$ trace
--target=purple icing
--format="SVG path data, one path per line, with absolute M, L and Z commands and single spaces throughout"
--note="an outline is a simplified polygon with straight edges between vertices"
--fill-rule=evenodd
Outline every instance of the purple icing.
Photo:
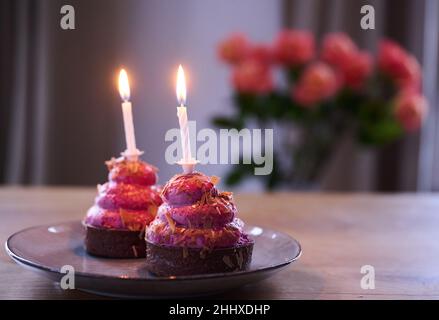
M 173 246 L 182 246 L 200 248 L 204 247 L 211 248 L 221 248 L 248 243 L 252 241 L 243 231 L 243 222 L 236 217 L 237 210 L 233 202 L 231 193 L 225 192 L 220 193 L 215 187 L 209 176 L 196 172 L 190 174 L 174 176 L 166 185 L 163 190 L 162 195 L 164 202 L 159 208 L 156 218 L 147 229 L 146 239 L 152 243 Z
M 113 159 L 106 162 L 109 172 L 109 182 L 98 186 L 98 194 L 95 200 L 95 204 L 88 211 L 85 219 L 85 223 L 96 227 L 113 229 L 136 230 L 142 230 L 154 219 L 158 207 L 162 202 L 160 195 L 160 191 L 157 186 L 153 185 L 157 180 L 156 168 L 140 160 L 134 161 L 130 161 L 122 157 L 123 158 Z

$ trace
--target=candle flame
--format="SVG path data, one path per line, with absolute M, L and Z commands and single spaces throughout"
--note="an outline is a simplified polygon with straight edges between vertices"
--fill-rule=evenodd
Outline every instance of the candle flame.
M 180 106 L 181 105 L 185 105 L 186 103 L 186 83 L 185 78 L 184 71 L 181 65 L 180 64 L 178 69 L 177 76 L 177 81 L 176 90 L 177 100 Z
M 119 76 L 119 92 L 121 97 L 123 101 L 127 102 L 130 98 L 130 90 L 128 78 L 126 71 L 123 69 L 121 69 Z

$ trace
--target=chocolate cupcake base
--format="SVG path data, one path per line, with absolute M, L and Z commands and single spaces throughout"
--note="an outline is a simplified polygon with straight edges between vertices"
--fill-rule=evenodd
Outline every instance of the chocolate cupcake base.
M 144 233 L 139 231 L 119 230 L 100 228 L 85 224 L 86 231 L 85 244 L 85 248 L 88 253 L 96 256 L 110 258 L 144 258 L 146 255 L 146 246 L 144 238 Z
M 219 248 L 208 251 L 205 249 L 196 248 L 176 247 L 157 245 L 146 241 L 147 253 L 146 264 L 149 271 L 159 276 L 172 276 L 218 273 L 238 271 L 244 270 L 248 268 L 251 262 L 253 243 L 250 243 L 229 248 Z

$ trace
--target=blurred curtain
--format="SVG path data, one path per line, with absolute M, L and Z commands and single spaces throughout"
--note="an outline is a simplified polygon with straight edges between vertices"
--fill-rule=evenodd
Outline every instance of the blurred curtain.
M 89 1 L 86 10 L 75 10 L 78 29 L 65 31 L 60 28 L 60 9 L 66 2 L 58 0 L 1 0 L 0 5 L 0 36 L 2 40 L 0 55 L 1 70 L 0 75 L 0 140 L 0 183 L 17 184 L 94 184 L 104 178 L 105 172 L 103 161 L 109 157 L 118 144 L 114 137 L 118 135 L 116 122 L 119 114 L 117 93 L 114 89 L 114 68 L 120 64 L 115 53 L 120 41 L 118 30 L 119 14 L 123 2 L 117 1 L 107 1 L 108 7 L 103 10 L 102 2 Z M 70 1 L 76 8 L 80 8 L 79 1 Z M 95 23 L 98 16 L 100 23 Z
M 435 0 L 426 0 L 424 10 L 424 34 L 423 38 L 424 46 L 423 58 L 424 68 L 423 73 L 424 79 L 423 86 L 425 94 L 430 104 L 430 111 L 425 125 L 422 130 L 420 148 L 420 164 L 418 170 L 419 175 L 418 184 L 418 189 L 424 191 L 439 191 L 439 114 L 437 106 L 439 101 L 439 78 L 438 80 L 439 68 L 439 1 Z
M 0 180 L 7 182 L 23 182 L 40 181 L 43 170 L 45 144 L 43 143 L 45 132 L 44 118 L 45 108 L 45 72 L 41 72 L 46 66 L 46 57 L 44 21 L 43 10 L 44 2 L 30 1 L 11 1 L 7 0 L 0 3 L 0 36 L 2 40 L 2 47 L 0 51 L 0 62 L 1 66 L 0 79 L 1 100 L 0 117 Z
M 348 137 L 340 146 L 328 168 L 328 173 L 324 180 L 324 188 L 342 190 L 379 190 L 383 191 L 429 189 L 433 186 L 431 181 L 427 182 L 434 171 L 433 165 L 437 157 L 439 141 L 434 135 L 436 118 L 436 101 L 437 83 L 435 79 L 437 72 L 437 40 L 439 11 L 437 0 L 324 0 L 311 0 L 307 1 L 295 0 L 285 0 L 284 24 L 289 27 L 311 29 L 320 39 L 326 32 L 341 31 L 348 33 L 363 48 L 376 51 L 379 38 L 388 37 L 397 41 L 415 55 L 424 67 L 424 88 L 431 104 L 431 111 L 428 121 L 420 134 L 409 135 L 403 140 L 386 147 L 377 152 L 359 147 Z M 376 30 L 362 30 L 360 26 L 361 13 L 360 8 L 364 5 L 371 5 L 375 8 Z

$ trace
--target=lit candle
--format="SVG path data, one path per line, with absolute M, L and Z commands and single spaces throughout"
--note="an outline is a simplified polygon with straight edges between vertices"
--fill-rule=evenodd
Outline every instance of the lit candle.
M 191 152 L 190 140 L 188 122 L 186 103 L 186 86 L 184 72 L 181 64 L 178 69 L 177 78 L 176 92 L 178 104 L 177 111 L 177 115 L 179 120 L 181 140 L 182 145 L 183 157 L 178 163 L 182 166 L 184 173 L 191 173 L 193 170 L 197 161 L 192 157 Z
M 122 69 L 119 75 L 119 92 L 121 97 L 123 101 L 122 106 L 124 125 L 126 144 L 126 150 L 121 154 L 131 160 L 137 160 L 138 156 L 143 153 L 137 149 L 136 145 L 133 120 L 132 111 L 132 105 L 130 101 L 130 90 L 128 78 L 126 71 Z

